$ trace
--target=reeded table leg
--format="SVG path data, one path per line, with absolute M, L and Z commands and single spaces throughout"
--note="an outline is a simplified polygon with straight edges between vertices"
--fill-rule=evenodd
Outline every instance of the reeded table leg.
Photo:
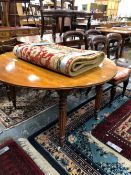
M 95 105 L 95 109 L 94 113 L 96 121 L 98 118 L 98 113 L 100 109 L 101 105 L 102 93 L 103 95 L 102 85 L 100 85 L 96 86 L 96 90 L 95 88 L 96 94 Z
M 70 91 L 71 90 L 60 90 L 58 91 L 57 91 L 59 95 L 59 131 L 60 145 L 63 146 L 65 137 L 65 130 L 67 119 L 67 96 L 69 95 Z

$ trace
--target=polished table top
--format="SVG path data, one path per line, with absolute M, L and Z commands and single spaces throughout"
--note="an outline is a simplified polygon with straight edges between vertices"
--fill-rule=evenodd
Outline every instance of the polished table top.
M 99 31 L 107 33 L 113 33 L 126 34 L 131 34 L 131 28 L 126 27 L 128 28 L 124 27 L 113 27 L 111 28 L 102 28 L 98 29 Z
M 46 16 L 46 15 L 51 16 L 59 16 L 57 17 L 64 16 L 74 16 L 75 15 L 76 17 L 76 14 L 78 18 L 79 17 L 92 16 L 90 15 L 92 14 L 85 11 L 80 10 L 82 11 L 75 10 L 65 9 L 43 9 L 43 15 Z
M 32 64 L 16 58 L 12 51 L 4 54 L 0 55 L 0 80 L 6 83 L 7 83 L 20 86 L 29 87 L 39 88 L 48 89 L 69 89 L 83 87 L 89 87 L 95 85 L 103 84 L 103 83 L 108 81 L 114 77 L 116 73 L 116 67 L 115 63 L 108 59 L 105 59 L 103 63 L 98 67 L 84 73 L 78 76 L 74 77 L 68 77 L 64 75 L 57 73 L 53 72 L 53 71 L 42 68 Z

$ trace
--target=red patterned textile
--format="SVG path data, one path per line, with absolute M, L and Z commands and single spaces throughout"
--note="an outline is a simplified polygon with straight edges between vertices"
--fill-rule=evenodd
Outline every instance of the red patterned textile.
M 106 143 L 110 142 L 116 145 L 123 150 L 121 150 L 120 154 L 124 156 L 128 159 L 131 160 L 131 100 L 129 100 L 123 105 L 106 118 L 103 122 L 97 125 L 92 131 L 92 135 L 96 137 L 96 138 L 104 143 Z
M 24 151 L 12 140 L 9 140 L 4 143 L 5 144 L 0 144 L 0 175 L 44 175 L 44 174 L 37 166 L 30 157 L 28 157 Z
M 46 68 L 51 69 L 57 72 L 62 73 L 69 76 L 76 76 L 80 74 L 98 66 L 103 60 L 105 56 L 105 55 L 103 52 L 88 50 L 87 51 L 78 49 L 71 48 L 64 46 L 62 46 L 57 44 L 39 45 L 41 46 L 36 45 L 26 44 L 23 44 L 15 46 L 13 51 L 14 53 L 17 57 L 27 61 Z

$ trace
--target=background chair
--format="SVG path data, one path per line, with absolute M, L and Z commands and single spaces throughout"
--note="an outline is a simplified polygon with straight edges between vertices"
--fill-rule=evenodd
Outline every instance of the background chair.
M 131 70 L 127 68 L 126 68 L 121 64 L 119 67 L 119 61 L 120 57 L 119 59 L 120 51 L 121 47 L 122 39 L 121 35 L 116 33 L 111 33 L 107 35 L 108 42 L 107 55 L 108 58 L 111 58 L 111 56 L 114 56 L 115 62 L 117 65 L 117 72 L 116 76 L 108 83 L 112 84 L 111 95 L 110 104 L 110 106 L 115 96 L 116 88 L 118 84 L 123 83 L 123 87 L 122 96 L 124 96 L 125 91 L 128 84 Z M 127 67 L 129 66 L 128 64 Z
M 85 34 L 85 48 L 87 51 L 90 47 L 90 42 L 92 37 L 96 35 L 101 35 L 101 32 L 95 29 L 90 29 L 86 31 Z
M 108 41 L 106 37 L 107 36 L 100 35 L 96 35 L 98 36 L 93 36 L 90 42 L 90 46 L 92 50 L 102 51 L 106 53 L 107 51 Z
M 108 46 L 107 53 L 107 57 L 111 59 L 111 58 L 116 60 L 116 63 L 118 59 L 120 54 L 120 49 L 122 41 L 122 38 L 120 34 L 114 33 L 109 33 L 111 34 L 107 34 L 107 38 L 109 43 Z
M 71 29 L 72 27 L 71 28 L 72 22 L 73 19 L 68 17 L 62 17 L 61 20 L 60 24 L 61 28 L 60 33 L 61 36 L 63 32 Z M 61 9 L 64 9 L 66 4 L 68 4 L 67 9 L 74 10 L 74 6 L 75 0 L 61 0 Z
M 120 57 L 121 43 L 122 45 L 122 38 L 120 34 L 115 33 L 111 33 L 107 35 L 108 41 L 109 43 L 107 53 L 108 58 L 113 58 L 115 60 L 116 64 L 122 67 L 124 67 L 131 68 L 131 61 L 129 64 L 129 59 L 121 58 Z
M 121 67 L 119 66 L 117 66 L 117 72 L 114 78 L 107 83 L 110 83 L 112 85 L 111 90 L 110 104 L 111 106 L 111 104 L 114 99 L 116 91 L 116 87 L 119 83 L 123 83 L 123 87 L 122 96 L 124 96 L 125 91 L 129 81 L 130 71 L 130 69 Z M 112 48 L 113 45 L 109 45 L 111 44 L 110 42 L 110 38 L 108 41 L 108 37 L 103 36 L 99 35 L 100 36 L 94 36 L 91 40 L 91 44 L 93 49 L 96 50 L 101 50 L 105 52 L 106 53 L 108 53 L 107 57 L 111 55 L 108 54 L 110 53 L 109 50 L 110 46 Z M 114 46 L 117 52 L 121 49 L 120 48 L 120 44 L 115 44 L 114 45 Z M 115 54 L 117 55 L 119 53 Z M 117 45 L 117 47 L 115 46 Z M 110 37 L 110 34 L 109 35 Z
M 83 43 L 84 39 L 84 33 L 80 31 L 68 31 L 64 33 L 63 36 L 63 45 L 70 46 L 68 47 L 78 48 L 78 49 L 82 48 Z
M 42 38 L 45 31 L 46 30 L 53 30 L 53 24 L 52 26 L 53 22 L 53 17 L 50 17 L 50 14 L 48 17 L 48 14 L 45 18 L 44 15 L 44 11 L 45 7 L 43 3 L 45 1 L 43 0 L 39 0 L 40 4 L 40 8 L 41 20 L 41 38 Z M 55 10 L 57 7 L 57 0 L 52 0 L 53 6 Z

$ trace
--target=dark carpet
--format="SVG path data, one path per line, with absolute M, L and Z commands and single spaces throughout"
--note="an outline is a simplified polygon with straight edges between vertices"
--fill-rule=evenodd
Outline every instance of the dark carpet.
M 96 127 L 92 132 L 93 136 L 94 136 L 99 140 L 108 145 L 110 144 L 110 142 L 114 144 L 120 148 L 114 147 L 115 151 L 116 149 L 122 155 L 131 160 L 131 100 L 129 100 L 123 105 L 115 111 L 106 119 L 102 122 L 96 126 Z
M 9 140 L 5 142 L 6 143 L 0 145 L 0 175 L 44 175 L 44 174 L 37 166 L 16 143 L 12 140 Z
M 38 90 L 31 88 L 23 88 L 17 87 L 16 90 L 16 103 L 17 109 L 14 108 L 11 101 L 9 101 L 7 97 L 6 90 L 5 86 L 3 85 L 4 86 L 0 86 L 0 120 L 6 128 L 8 128 L 17 124 L 21 123 L 21 122 L 33 117 L 36 115 L 37 115 L 52 106 L 58 103 L 58 96 L 55 91 L 50 92 L 45 90 Z

